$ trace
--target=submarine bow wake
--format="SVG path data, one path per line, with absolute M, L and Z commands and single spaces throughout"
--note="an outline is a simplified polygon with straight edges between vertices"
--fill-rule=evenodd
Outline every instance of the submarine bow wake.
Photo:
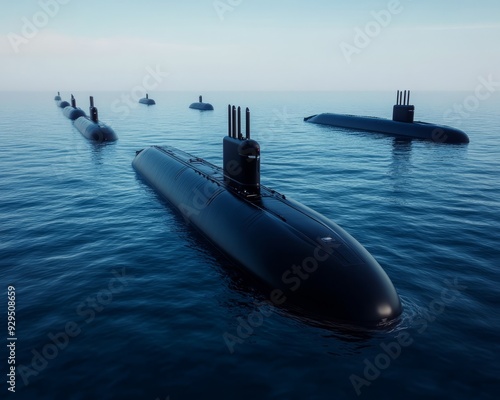
M 361 324 L 375 324 L 395 318 L 402 312 L 401 302 L 391 281 L 377 261 L 348 233 L 327 218 L 279 193 L 260 184 L 260 145 L 250 138 L 250 113 L 246 108 L 246 132 L 244 137 L 241 131 L 241 109 L 229 106 L 228 111 L 228 134 L 223 140 L 223 169 L 172 147 L 149 147 L 138 152 L 132 164 L 140 176 L 176 209 L 214 245 L 241 268 L 255 276 L 269 288 L 269 299 L 277 306 L 296 306 L 327 318 Z

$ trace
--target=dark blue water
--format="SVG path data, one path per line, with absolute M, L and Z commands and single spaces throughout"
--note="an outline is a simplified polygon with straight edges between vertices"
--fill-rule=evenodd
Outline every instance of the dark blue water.
M 500 94 L 494 93 L 466 117 L 454 118 L 453 125 L 469 133 L 470 145 L 446 145 L 421 141 L 402 142 L 384 135 L 351 132 L 302 122 L 303 117 L 320 112 L 344 112 L 390 117 L 393 95 L 385 93 L 204 93 L 204 99 L 215 105 L 215 112 L 204 113 L 186 108 L 198 93 L 155 93 L 156 107 L 117 108 L 121 93 L 94 93 L 101 120 L 113 126 L 119 136 L 118 142 L 99 146 L 84 139 L 53 103 L 54 93 L 0 94 L 0 241 L 2 340 L 7 343 L 7 286 L 16 287 L 16 394 L 11 398 L 28 399 L 265 399 L 422 398 L 487 399 L 499 394 L 499 346 L 500 117 Z M 224 259 L 137 177 L 131 166 L 135 151 L 149 145 L 171 145 L 221 165 L 221 141 L 226 129 L 226 106 L 229 102 L 251 107 L 253 135 L 262 147 L 262 183 L 324 214 L 356 237 L 379 261 L 393 281 L 404 303 L 404 315 L 394 327 L 373 331 L 353 331 L 288 314 L 285 310 L 263 305 L 266 295 Z M 422 93 L 413 95 L 417 119 L 439 123 L 451 122 L 447 111 L 472 93 Z M 2 398 L 7 398 L 8 355 L 1 345 Z M 75 93 L 86 110 L 88 93 Z M 226 343 L 223 335 L 239 335 L 239 342 Z

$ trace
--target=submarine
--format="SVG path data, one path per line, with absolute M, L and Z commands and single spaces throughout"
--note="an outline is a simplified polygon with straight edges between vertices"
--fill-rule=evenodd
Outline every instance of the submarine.
M 71 105 L 70 104 L 70 103 L 66 101 L 61 100 L 61 101 L 56 102 L 58 106 L 59 107 L 63 109 Z
M 118 138 L 116 134 L 112 128 L 103 123 L 98 120 L 98 111 L 96 107 L 94 107 L 94 101 L 92 96 L 90 96 L 90 100 L 89 117 L 85 116 L 80 116 L 74 121 L 74 125 L 80 132 L 84 136 L 88 139 L 99 142 L 116 141 Z
M 58 92 L 58 93 L 54 98 L 55 101 L 57 106 L 60 108 L 64 109 L 66 107 L 70 105 L 70 103 L 61 99 L 60 92 Z
M 265 285 L 267 294 L 274 305 L 293 309 L 333 321 L 359 325 L 380 326 L 396 319 L 402 313 L 402 304 L 393 283 L 374 257 L 355 239 L 342 228 L 324 216 L 276 191 L 260 184 L 260 147 L 258 142 L 250 138 L 250 110 L 246 108 L 246 131 L 243 137 L 241 130 L 241 109 L 228 106 L 228 134 L 223 139 L 223 167 L 218 167 L 200 158 L 170 146 L 153 146 L 137 151 L 132 165 L 141 180 L 150 186 L 171 205 L 216 248 L 237 266 Z
M 405 90 L 403 95 L 403 91 L 398 91 L 397 96 L 396 103 L 393 107 L 393 115 L 392 120 L 382 118 L 341 114 L 327 113 L 314 115 L 304 118 L 304 121 L 314 123 L 370 132 L 383 133 L 399 137 L 423 139 L 441 143 L 462 144 L 469 143 L 469 138 L 467 134 L 460 130 L 449 126 L 423 122 L 419 121 L 414 121 L 414 116 L 415 106 L 409 104 L 410 92 Z
M 85 116 L 86 116 L 85 112 L 80 108 L 76 108 L 76 101 L 72 93 L 71 95 L 71 104 L 66 107 L 63 109 L 63 113 L 68 119 L 75 120 L 80 117 Z
M 203 111 L 207 110 L 214 110 L 214 107 L 209 103 L 205 103 L 202 101 L 202 97 L 200 94 L 199 99 L 199 101 L 191 104 L 188 108 L 201 110 Z
M 146 97 L 139 100 L 139 103 L 148 105 L 154 105 L 156 104 L 154 100 L 149 98 L 148 94 L 146 94 Z

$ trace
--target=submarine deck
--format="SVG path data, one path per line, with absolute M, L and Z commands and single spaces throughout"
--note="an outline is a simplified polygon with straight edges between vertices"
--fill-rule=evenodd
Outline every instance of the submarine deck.
M 214 108 L 210 103 L 196 102 L 198 103 L 193 103 L 188 107 L 191 109 L 195 109 L 203 111 L 207 111 L 214 110 Z
M 334 126 L 346 129 L 380 133 L 411 138 L 430 140 L 437 142 L 458 144 L 465 143 L 469 143 L 469 138 L 466 133 L 458 129 L 449 126 L 419 121 L 410 122 L 401 122 L 378 117 L 344 114 L 324 113 L 314 115 L 304 118 L 305 122 Z
M 245 192 L 225 181 L 223 169 L 201 158 L 192 155 L 176 148 L 168 146 L 152 146 L 212 182 L 221 188 L 212 193 L 207 203 L 211 203 L 222 192 L 227 191 L 238 197 L 242 201 L 281 220 L 296 232 L 296 234 L 309 241 L 321 238 L 326 241 L 331 241 L 344 244 L 336 250 L 337 256 L 344 261 L 344 265 L 351 265 L 361 263 L 361 259 L 353 256 L 351 249 L 346 243 L 350 241 L 345 237 L 347 233 L 331 220 L 304 205 L 297 202 L 276 191 L 260 184 L 260 194 L 256 195 Z M 312 224 L 306 221 L 315 222 Z
M 201 158 L 192 155 L 176 148 L 168 146 L 152 146 L 154 147 L 162 152 L 175 159 L 187 167 L 192 169 L 209 180 L 213 182 L 222 188 L 228 190 L 237 195 L 246 201 L 254 204 L 264 198 L 275 198 L 286 202 L 286 196 L 278 192 L 263 185 L 260 186 L 261 190 L 259 195 L 252 194 L 248 194 L 244 191 L 240 190 L 236 187 L 226 183 L 224 177 L 223 169 Z M 285 220 L 284 216 L 278 215 L 281 219 Z

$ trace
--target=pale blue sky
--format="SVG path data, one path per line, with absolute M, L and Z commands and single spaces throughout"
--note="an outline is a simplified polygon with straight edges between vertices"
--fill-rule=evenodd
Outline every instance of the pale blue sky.
M 500 0 L 392 0 L 388 1 L 282 0 L 194 0 L 190 1 L 152 0 L 25 0 L 3 2 L 0 18 L 0 90 L 130 90 L 143 82 L 149 68 L 169 73 L 156 81 L 148 80 L 158 90 L 393 90 L 403 88 L 418 90 L 474 90 L 478 77 L 492 75 L 500 81 Z M 26 21 L 35 25 L 35 31 L 26 28 Z

